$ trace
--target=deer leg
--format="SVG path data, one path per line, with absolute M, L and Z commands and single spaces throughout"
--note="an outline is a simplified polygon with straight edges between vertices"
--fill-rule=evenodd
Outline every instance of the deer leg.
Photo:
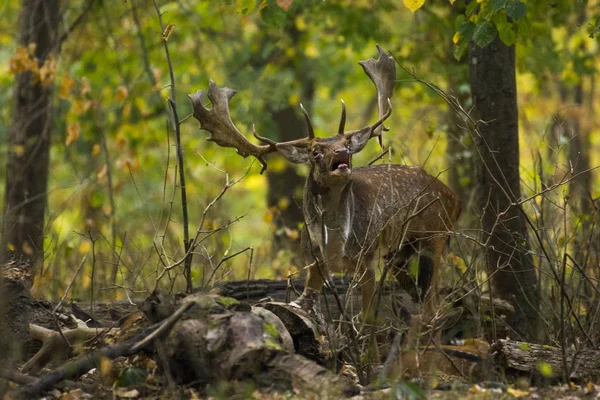
M 416 252 L 416 247 L 414 241 L 409 241 L 402 244 L 399 249 L 386 255 L 386 261 L 392 269 L 394 276 L 402 288 L 408 292 L 413 298 L 417 299 L 416 290 L 417 289 L 415 280 L 408 271 L 408 263 Z
M 305 227 L 301 233 L 301 245 L 305 262 L 310 263 L 306 266 L 307 272 L 304 289 L 302 295 L 297 299 L 293 303 L 299 306 L 303 309 L 310 309 L 313 305 L 317 303 L 318 297 L 321 292 L 327 272 L 324 263 L 320 257 L 321 252 L 318 246 L 314 246 L 309 236 L 309 233 Z
M 427 239 L 420 243 L 419 260 L 419 274 L 417 278 L 417 282 L 419 294 L 419 301 L 425 306 L 422 314 L 412 318 L 411 325 L 408 332 L 407 339 L 410 346 L 418 347 L 419 343 L 426 344 L 432 340 L 439 344 L 441 343 L 441 333 L 435 326 L 435 316 L 441 303 L 439 294 L 438 279 L 438 275 L 441 258 L 445 244 L 445 241 L 443 237 Z M 428 332 L 425 337 L 421 337 L 424 332 Z

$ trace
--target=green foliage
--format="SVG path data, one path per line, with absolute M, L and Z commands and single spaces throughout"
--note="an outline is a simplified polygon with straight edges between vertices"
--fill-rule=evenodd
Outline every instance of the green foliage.
M 148 372 L 145 368 L 134 367 L 130 367 L 122 370 L 116 383 L 116 387 L 133 387 L 141 385 L 145 383 Z
M 225 262 L 215 274 L 214 280 L 254 277 L 284 277 L 301 269 L 286 252 L 272 255 L 271 244 L 274 217 L 266 205 L 267 182 L 255 162 L 206 141 L 191 113 L 186 95 L 207 87 L 209 78 L 238 91 L 230 105 L 232 119 L 249 140 L 254 123 L 258 133 L 278 140 L 271 114 L 282 108 L 311 100 L 312 116 L 317 134 L 326 135 L 337 130 L 340 97 L 348 104 L 348 129 L 360 128 L 377 117 L 372 105 L 375 90 L 356 62 L 375 55 L 375 42 L 390 50 L 399 62 L 445 90 L 464 98 L 468 109 L 468 72 L 463 61 L 471 40 L 484 46 L 497 36 L 507 44 L 517 44 L 518 79 L 521 110 L 530 125 L 524 132 L 523 169 L 532 171 L 531 151 L 537 147 L 558 104 L 554 81 L 573 86 L 580 81 L 580 76 L 595 70 L 595 47 L 589 44 L 598 24 L 596 16 L 590 15 L 589 30 L 573 32 L 575 6 L 567 0 L 556 0 L 551 8 L 544 2 L 523 2 L 518 0 L 454 1 L 427 1 L 414 16 L 402 3 L 383 0 L 346 2 L 340 0 L 295 2 L 285 11 L 274 0 L 220 3 L 186 0 L 158 2 L 165 22 L 175 27 L 168 40 L 175 80 L 177 108 L 182 123 L 182 134 L 192 235 L 196 230 L 206 207 L 224 188 L 226 171 L 231 182 L 241 178 L 206 215 L 202 233 L 227 225 L 228 221 L 244 216 L 240 221 L 209 236 L 194 255 L 193 277 L 197 286 L 204 284 L 222 256 L 251 245 L 255 248 L 251 267 L 248 252 Z M 155 9 L 140 1 L 114 2 L 96 2 L 89 15 L 63 45 L 56 73 L 53 143 L 49 189 L 46 246 L 48 252 L 42 274 L 35 278 L 40 295 L 62 296 L 84 254 L 89 261 L 77 279 L 73 295 L 86 298 L 90 287 L 91 234 L 94 238 L 97 261 L 95 276 L 100 282 L 101 296 L 122 298 L 151 289 L 163 265 L 178 261 L 182 255 L 180 203 L 175 177 L 175 158 L 166 97 L 170 95 L 169 72 Z M 399 68 L 392 118 L 384 142 L 394 146 L 393 162 L 423 165 L 431 172 L 446 171 L 446 103 Z M 14 77 L 7 65 L 17 48 L 18 2 L 6 2 L 0 26 L 0 140 L 8 134 Z M 65 24 L 73 23 L 87 2 L 80 0 L 65 5 Z M 379 152 L 373 142 L 353 162 L 362 166 Z M 161 283 L 162 288 L 180 290 L 177 267 Z M 110 279 L 113 264 L 119 262 L 116 286 Z M 460 140 L 467 154 L 471 144 L 467 136 Z M 116 248 L 112 250 L 112 223 L 116 228 Z M 273 157 L 269 169 L 282 168 Z M 0 150 L 6 152 L 6 140 L 1 140 Z

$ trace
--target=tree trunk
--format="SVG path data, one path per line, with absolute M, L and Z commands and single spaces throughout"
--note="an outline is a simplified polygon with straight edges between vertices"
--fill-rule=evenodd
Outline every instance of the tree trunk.
M 3 235 L 0 251 L 3 255 L 9 250 L 13 250 L 16 257 L 20 259 L 28 259 L 32 268 L 43 257 L 43 238 L 50 145 L 50 135 L 52 123 L 52 101 L 53 83 L 38 81 L 32 72 L 26 71 L 17 75 L 14 83 L 12 122 L 9 130 L 4 211 Z M 32 43 L 36 45 L 34 54 L 41 66 L 48 57 L 58 52 L 59 0 L 23 0 L 20 15 L 19 45 L 26 46 Z
M 515 72 L 515 48 L 507 46 L 497 37 L 491 44 L 482 49 L 471 42 L 469 58 L 471 90 L 479 134 L 475 135 L 478 155 L 475 160 L 477 171 L 477 207 L 482 214 L 483 241 L 487 242 L 486 257 L 488 272 L 491 276 L 493 295 L 501 297 L 513 304 L 515 312 L 507 322 L 516 333 L 530 340 L 536 337 L 536 323 L 539 300 L 536 294 L 538 282 L 531 255 L 525 217 L 519 207 L 510 205 L 521 197 L 519 167 L 518 122 L 517 94 Z
M 446 119 L 448 124 L 448 131 L 446 157 L 449 168 L 448 183 L 449 187 L 459 196 L 463 212 L 462 218 L 464 226 L 470 226 L 463 219 L 472 215 L 469 211 L 472 207 L 472 197 L 475 184 L 475 170 L 473 166 L 473 154 L 472 145 L 464 144 L 467 133 L 465 129 L 466 123 L 463 117 L 451 107 L 448 107 Z M 461 83 L 453 75 L 448 77 L 449 85 L 452 90 L 456 90 Z M 461 105 L 465 104 L 469 96 L 457 93 L 456 96 Z M 470 143 L 467 137 L 467 143 Z
M 283 249 L 290 249 L 293 256 L 300 256 L 300 231 L 299 224 L 303 222 L 302 201 L 302 191 L 304 184 L 304 178 L 298 175 L 294 166 L 284 160 L 284 168 L 280 170 L 267 170 L 268 189 L 267 202 L 274 215 L 273 222 L 275 226 L 275 231 L 273 235 L 273 250 L 274 254 Z M 298 117 L 295 107 L 289 106 L 272 113 L 273 120 L 277 128 L 278 141 L 287 141 L 296 139 L 306 136 L 306 124 L 304 120 Z M 302 260 L 298 259 L 297 265 L 302 265 Z
M 569 116 L 566 125 L 567 135 L 569 142 L 568 162 L 573 175 L 579 175 L 570 181 L 569 190 L 569 201 L 573 215 L 572 227 L 574 235 L 573 253 L 575 261 L 592 277 L 598 277 L 598 269 L 593 267 L 596 262 L 590 253 L 596 240 L 593 223 L 594 204 L 592 198 L 592 173 L 590 169 L 590 152 L 591 144 L 588 129 L 583 120 L 585 116 L 583 104 L 584 92 L 583 85 L 584 71 L 579 77 L 579 82 L 574 89 L 574 101 L 576 108 Z M 582 26 L 586 19 L 586 3 L 578 4 L 577 26 Z M 585 42 L 581 42 L 579 49 L 582 53 L 586 54 Z M 587 286 L 586 291 L 589 298 L 593 295 L 591 288 Z M 585 59 L 579 60 L 582 64 Z

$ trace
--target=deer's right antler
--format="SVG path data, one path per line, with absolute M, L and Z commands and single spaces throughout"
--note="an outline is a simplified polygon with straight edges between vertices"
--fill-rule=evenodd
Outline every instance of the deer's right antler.
M 236 94 L 235 90 L 226 87 L 220 88 L 211 79 L 207 93 L 208 98 L 212 103 L 211 109 L 206 108 L 203 103 L 204 101 L 204 92 L 200 89 L 194 94 L 189 95 L 192 102 L 193 110 L 193 115 L 200 123 L 200 128 L 209 132 L 210 136 L 207 140 L 212 141 L 223 147 L 231 147 L 236 149 L 238 154 L 244 157 L 251 155 L 257 158 L 262 165 L 261 174 L 266 170 L 267 164 L 263 157 L 265 155 L 277 151 L 275 142 L 269 142 L 265 145 L 256 145 L 248 141 L 232 122 L 229 112 L 229 100 Z M 262 138 L 255 134 L 258 139 L 267 142 Z
M 263 156 L 278 151 L 278 147 L 283 145 L 306 146 L 314 136 L 310 119 L 302 106 L 302 110 L 307 120 L 309 132 L 309 137 L 280 143 L 265 137 L 259 136 L 253 126 L 253 135 L 266 145 L 256 145 L 250 142 L 246 138 L 237 128 L 232 121 L 229 112 L 229 100 L 236 94 L 236 90 L 225 87 L 219 88 L 214 81 L 210 80 L 207 96 L 212 103 L 211 109 L 204 107 L 204 92 L 200 89 L 194 94 L 189 95 L 193 108 L 193 115 L 200 123 L 200 128 L 207 131 L 211 134 L 207 140 L 212 141 L 222 147 L 234 147 L 241 156 L 246 157 L 250 155 L 256 157 L 262 165 L 261 174 L 266 170 L 267 164 Z

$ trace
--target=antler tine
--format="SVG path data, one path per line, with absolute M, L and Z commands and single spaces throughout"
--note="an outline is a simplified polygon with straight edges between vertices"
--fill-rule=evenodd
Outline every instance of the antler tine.
M 255 125 L 253 123 L 252 131 L 253 129 L 253 136 L 257 139 L 265 143 L 266 143 L 273 148 L 275 148 L 277 144 L 278 143 L 269 138 L 261 136 L 256 133 Z
M 365 72 L 373 82 L 377 90 L 378 102 L 378 113 L 380 120 L 387 111 L 388 101 L 392 96 L 395 84 L 396 71 L 396 67 L 394 58 L 386 53 L 378 44 L 377 46 L 379 55 L 377 60 L 371 58 L 367 60 L 359 62 Z M 375 136 L 379 136 L 379 142 L 382 146 L 381 132 L 389 130 L 387 128 L 378 126 L 374 133 Z
M 392 112 L 392 104 L 390 99 L 388 98 L 386 102 L 387 107 L 387 111 L 373 125 L 363 128 L 359 130 L 354 130 L 346 133 L 343 135 L 347 138 L 350 138 L 358 132 L 363 132 L 368 129 L 371 133 L 369 139 L 376 136 L 380 138 L 381 136 L 376 133 L 377 128 L 382 127 L 383 122 L 389 118 Z
M 238 154 L 244 157 L 251 155 L 257 158 L 260 162 L 262 166 L 261 175 L 268 166 L 262 156 L 277 151 L 275 145 L 271 144 L 258 146 L 248 141 L 232 122 L 229 112 L 229 102 L 237 91 L 226 87 L 220 88 L 211 79 L 207 94 L 212 103 L 212 108 L 209 109 L 204 106 L 204 92 L 200 90 L 193 94 L 188 95 L 192 102 L 194 116 L 200 123 L 200 127 L 210 133 L 209 141 L 212 141 L 222 147 L 231 147 L 236 149 Z
M 341 100 L 342 106 L 342 110 L 340 122 L 338 131 L 338 135 L 344 135 L 345 124 L 346 120 L 346 108 L 344 100 L 343 99 Z
M 309 139 L 313 139 L 316 137 L 315 136 L 312 124 L 310 117 L 302 104 L 300 104 L 300 107 L 302 111 L 306 121 L 308 130 L 308 137 Z

